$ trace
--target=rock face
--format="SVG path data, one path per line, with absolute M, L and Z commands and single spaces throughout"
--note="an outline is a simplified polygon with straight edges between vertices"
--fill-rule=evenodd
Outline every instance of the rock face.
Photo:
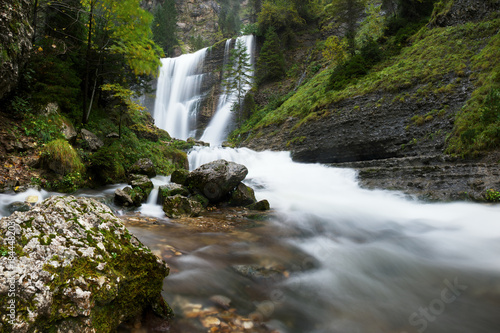
M 108 207 L 91 198 L 50 197 L 26 213 L 17 212 L 0 221 L 0 246 L 4 254 L 0 258 L 0 332 L 113 332 L 122 321 L 140 314 L 145 307 L 160 303 L 163 280 L 169 270 L 165 263 L 155 256 L 130 233 Z M 8 294 L 11 283 L 15 288 L 15 317 L 11 322 L 7 308 L 13 298 Z
M 24 0 L 18 1 L 0 1 L 0 33 L 0 99 L 7 93 L 11 91 L 17 84 L 19 77 L 19 72 L 26 62 L 32 47 L 31 38 L 33 30 L 29 22 L 29 17 L 32 10 L 32 1 Z
M 496 1 L 459 0 L 455 0 L 449 9 L 439 14 L 432 23 L 434 25 L 443 27 L 471 22 L 476 22 L 485 18 L 491 14 L 500 10 L 500 2 Z
M 186 186 L 192 190 L 198 191 L 210 200 L 210 202 L 215 203 L 219 202 L 241 182 L 245 178 L 248 173 L 248 169 L 243 165 L 223 160 L 218 160 L 203 165 L 191 172 L 186 179 Z

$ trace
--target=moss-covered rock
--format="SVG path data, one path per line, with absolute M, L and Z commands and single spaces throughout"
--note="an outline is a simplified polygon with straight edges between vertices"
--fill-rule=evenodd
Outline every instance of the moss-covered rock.
M 154 186 L 152 182 L 146 175 L 141 175 L 133 174 L 129 176 L 129 183 L 132 187 L 132 189 L 136 189 L 138 188 L 142 190 L 142 191 L 145 195 L 145 199 L 148 199 L 147 198 L 151 192 Z
M 190 217 L 195 217 L 200 215 L 203 210 L 202 206 L 199 202 L 183 196 L 179 195 L 171 196 L 166 198 L 163 204 L 163 209 L 165 213 L 169 218 Z
M 171 175 L 171 182 L 181 185 L 184 185 L 186 182 L 187 176 L 189 175 L 189 171 L 187 170 L 181 169 L 177 169 L 179 170 L 175 170 Z
M 165 263 L 154 255 L 131 234 L 107 206 L 90 198 L 78 198 L 69 196 L 48 198 L 25 214 L 18 212 L 0 221 L 0 246 L 4 255 L 0 256 L 0 332 L 113 332 L 122 321 L 140 314 L 144 308 L 159 301 L 164 277 L 168 275 L 169 270 Z M 10 320 L 8 306 L 13 299 L 15 306 L 15 319 Z M 15 297 L 9 296 L 10 281 L 15 281 Z
M 185 187 L 181 185 L 173 183 L 168 184 L 160 186 L 159 189 L 159 200 L 162 204 L 165 199 L 166 198 L 170 196 L 174 196 L 178 194 L 186 197 L 190 195 L 190 194 L 189 190 Z
M 228 202 L 230 206 L 247 206 L 253 204 L 257 202 L 254 191 L 252 188 L 242 183 L 240 183 L 231 194 L 231 197 Z
M 269 200 L 263 200 L 259 201 L 248 206 L 248 208 L 252 210 L 265 211 L 270 209 L 270 205 L 268 201 Z
M 138 174 L 145 175 L 151 178 L 156 176 L 156 172 L 155 167 L 151 159 L 147 158 L 141 158 L 129 168 L 128 172 L 131 174 Z

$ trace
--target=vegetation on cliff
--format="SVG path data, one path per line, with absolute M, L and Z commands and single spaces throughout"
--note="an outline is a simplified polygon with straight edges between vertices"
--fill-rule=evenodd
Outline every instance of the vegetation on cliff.
M 446 108 L 447 95 L 472 84 L 473 92 L 463 109 L 456 113 L 453 131 L 447 134 L 446 152 L 463 156 L 473 156 L 500 147 L 500 116 L 498 104 L 500 63 L 498 30 L 500 26 L 498 11 L 481 12 L 487 5 L 497 9 L 500 2 L 495 0 L 485 4 L 469 3 L 465 1 L 346 1 L 340 0 L 329 3 L 307 2 L 309 17 L 293 15 L 294 19 L 281 20 L 287 7 L 289 16 L 296 11 L 290 2 L 265 2 L 259 15 L 259 25 L 266 28 L 270 25 L 277 29 L 282 45 L 289 45 L 286 54 L 287 75 L 274 84 L 272 78 L 257 81 L 259 85 L 256 94 L 257 105 L 251 117 L 230 137 L 237 143 L 264 135 L 269 135 L 270 131 L 265 129 L 283 125 L 288 119 L 294 119 L 294 125 L 286 136 L 297 143 L 303 139 L 294 136 L 294 131 L 307 122 L 336 117 L 337 105 L 366 95 L 380 96 L 374 106 L 400 101 L 419 103 L 429 98 L 442 101 L 441 107 Z M 315 43 L 308 42 L 304 53 L 304 35 L 315 36 Z M 454 7 L 462 8 L 461 16 L 449 13 Z M 286 25 L 295 22 L 292 38 Z M 355 15 L 347 15 L 349 9 L 358 10 Z M 301 53 L 300 59 L 305 64 L 297 64 L 297 55 Z M 435 114 L 428 117 L 428 121 L 440 113 L 437 108 Z M 348 7 L 363 4 L 363 12 L 357 7 Z M 281 6 L 278 10 L 271 11 L 272 6 Z M 425 120 L 427 115 L 422 116 L 415 114 L 408 117 L 418 116 Z M 295 45 L 286 42 L 295 39 Z M 269 43 L 266 35 L 263 44 Z M 300 26 L 299 22 L 310 22 Z M 391 99 L 384 101 L 384 95 Z

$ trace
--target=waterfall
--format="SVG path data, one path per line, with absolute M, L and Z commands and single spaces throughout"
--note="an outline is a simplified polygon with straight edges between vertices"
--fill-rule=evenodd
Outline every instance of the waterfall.
M 208 142 L 215 146 L 220 145 L 227 136 L 231 128 L 231 120 L 233 119 L 233 115 L 231 111 L 231 107 L 236 100 L 236 94 L 228 92 L 224 89 L 223 93 L 219 97 L 218 105 L 214 115 L 204 132 L 201 138 L 202 141 Z M 250 57 L 250 62 L 252 71 L 254 67 L 254 35 L 247 35 L 236 38 L 238 40 L 242 40 Z M 225 47 L 224 65 L 229 61 L 230 51 L 230 44 L 231 40 L 227 40 Z M 245 93 L 252 87 L 249 86 L 245 87 Z
M 194 127 L 199 104 L 201 99 L 200 90 L 203 78 L 202 69 L 206 53 L 206 49 L 202 49 L 195 53 L 182 55 L 176 58 L 165 58 L 161 59 L 162 64 L 158 81 L 155 105 L 153 116 L 158 127 L 167 131 L 172 137 L 185 140 L 193 134 L 191 132 Z

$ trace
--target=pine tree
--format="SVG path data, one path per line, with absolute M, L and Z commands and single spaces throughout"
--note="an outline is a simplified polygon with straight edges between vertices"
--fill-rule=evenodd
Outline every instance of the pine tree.
M 173 56 L 174 47 L 178 44 L 178 40 L 176 31 L 177 17 L 177 12 L 175 6 L 175 0 L 166 0 L 163 5 L 159 6 L 155 11 L 154 18 L 152 26 L 153 38 L 156 44 L 162 48 L 166 56 Z
M 237 100 L 232 107 L 233 111 L 237 112 L 239 126 L 241 126 L 242 117 L 241 113 L 243 101 L 246 92 L 251 84 L 252 75 L 251 74 L 252 70 L 250 62 L 250 57 L 247 52 L 246 47 L 241 39 L 237 39 L 235 46 L 230 52 L 230 58 L 225 68 L 226 77 L 223 83 L 227 93 L 236 94 Z
M 285 74 L 285 66 L 284 57 L 282 52 L 279 38 L 274 28 L 270 26 L 265 35 L 265 41 L 262 47 L 257 63 L 257 82 L 260 83 L 278 80 Z

